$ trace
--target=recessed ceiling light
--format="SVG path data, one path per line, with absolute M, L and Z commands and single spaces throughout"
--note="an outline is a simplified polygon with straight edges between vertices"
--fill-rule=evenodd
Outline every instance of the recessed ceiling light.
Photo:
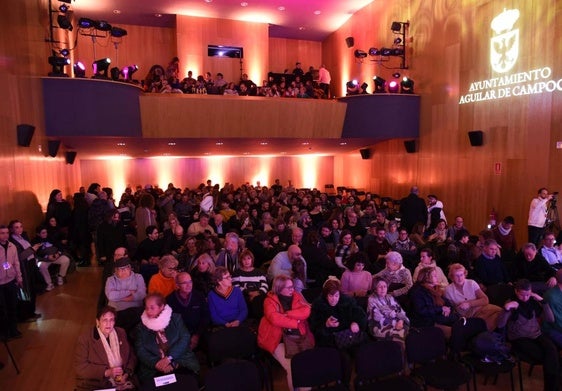
M 311 144 L 308 142 L 303 142 L 302 145 L 306 145 L 304 146 Z
M 342 146 L 347 145 L 347 143 L 345 142 L 340 142 L 339 145 Z
M 305 30 L 306 28 L 304 26 L 300 26 L 298 29 L 301 31 Z
M 248 2 L 242 2 L 239 4 L 243 7 L 247 7 L 248 6 Z
M 210 3 L 214 0 L 203 0 L 207 3 Z
M 249 152 L 243 152 L 244 155 L 248 155 L 251 153 Z
M 206 156 L 210 155 L 210 152 L 205 152 L 204 155 L 208 155 Z
M 214 143 L 218 146 L 221 146 L 225 143 L 219 141 L 219 142 Z
M 169 141 L 168 146 L 174 146 L 177 144 L 174 142 L 170 142 Z
M 269 144 L 267 143 L 269 142 L 260 142 L 260 145 L 264 146 Z
M 116 144 L 119 146 L 124 146 L 127 144 L 123 142 L 120 142 Z
M 161 18 L 163 15 L 160 13 L 155 13 L 154 16 L 158 18 Z
M 285 7 L 283 6 L 279 6 L 277 9 L 280 11 L 285 11 Z
M 321 13 L 321 11 L 319 10 L 315 10 L 314 13 L 316 15 L 320 15 Z
M 113 13 L 117 15 L 121 14 L 121 10 L 117 9 L 115 9 L 114 8 Z

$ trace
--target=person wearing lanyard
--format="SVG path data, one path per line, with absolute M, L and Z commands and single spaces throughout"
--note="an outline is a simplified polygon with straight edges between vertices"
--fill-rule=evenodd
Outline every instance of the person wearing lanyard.
M 17 293 L 18 287 L 21 287 L 23 281 L 16 246 L 12 243 L 8 241 L 9 235 L 9 231 L 8 227 L 4 225 L 0 225 L 0 262 L 1 266 L 0 271 L 0 302 L 4 303 L 4 307 L 2 315 L 2 322 L 7 326 L 6 330 L 2 330 L 6 335 L 7 339 L 21 338 L 22 334 L 17 328 Z

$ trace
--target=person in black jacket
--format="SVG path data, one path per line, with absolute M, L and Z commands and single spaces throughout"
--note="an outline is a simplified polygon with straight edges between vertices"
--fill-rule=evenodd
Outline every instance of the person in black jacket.
M 514 280 L 527 279 L 531 282 L 533 292 L 542 295 L 549 288 L 553 287 L 557 284 L 555 276 L 556 272 L 548 263 L 537 249 L 534 243 L 525 243 L 515 260 Z
M 410 193 L 407 197 L 403 198 L 400 202 L 401 226 L 405 228 L 410 232 L 415 223 L 420 222 L 425 224 L 427 220 L 427 207 L 423 199 L 418 196 L 419 191 L 417 186 L 412 186 Z
M 351 335 L 358 341 L 362 340 L 362 336 L 367 337 L 365 332 L 367 324 L 367 316 L 364 310 L 358 306 L 354 299 L 345 295 L 341 291 L 341 283 L 336 277 L 329 277 L 323 285 L 322 291 L 322 295 L 312 303 L 311 314 L 309 320 L 311 329 L 315 336 L 316 346 L 337 347 L 336 334 L 349 330 Z M 352 346 L 347 349 L 340 348 L 345 385 L 348 383 L 351 377 L 351 361 L 350 356 L 356 346 Z

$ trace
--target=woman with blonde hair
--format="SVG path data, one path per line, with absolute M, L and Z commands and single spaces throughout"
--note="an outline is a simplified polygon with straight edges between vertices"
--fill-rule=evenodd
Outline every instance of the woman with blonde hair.
M 486 322 L 488 330 L 493 331 L 497 326 L 497 321 L 502 309 L 496 305 L 490 304 L 487 296 L 481 289 L 478 283 L 473 280 L 465 278 L 468 273 L 465 267 L 459 263 L 454 263 L 449 266 L 449 271 L 448 275 L 452 283 L 445 288 L 444 295 L 454 306 L 457 313 L 464 317 L 476 317 L 481 318 Z
M 260 322 L 258 330 L 258 346 L 272 354 L 285 370 L 287 374 L 287 384 L 290 391 L 294 390 L 292 385 L 291 358 L 287 357 L 285 344 L 283 342 L 283 333 L 288 332 L 295 333 L 308 336 L 313 339 L 307 324 L 307 320 L 310 315 L 311 309 L 310 305 L 301 294 L 295 291 L 293 281 L 289 276 L 283 275 L 279 275 L 273 281 L 272 286 L 272 290 L 268 293 L 264 302 L 264 315 Z

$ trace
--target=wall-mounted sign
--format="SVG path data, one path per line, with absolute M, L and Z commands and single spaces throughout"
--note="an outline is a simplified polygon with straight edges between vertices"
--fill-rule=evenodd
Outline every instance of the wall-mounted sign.
M 519 56 L 520 30 L 515 26 L 520 16 L 519 10 L 514 9 L 510 10 L 505 10 L 493 19 L 490 26 L 493 32 L 490 42 L 490 65 L 492 70 L 502 76 L 471 82 L 468 91 L 459 97 L 459 104 L 463 104 L 502 99 L 513 97 L 562 91 L 562 79 L 556 79 L 552 77 L 552 69 L 548 66 L 521 72 L 509 73 L 515 66 Z

